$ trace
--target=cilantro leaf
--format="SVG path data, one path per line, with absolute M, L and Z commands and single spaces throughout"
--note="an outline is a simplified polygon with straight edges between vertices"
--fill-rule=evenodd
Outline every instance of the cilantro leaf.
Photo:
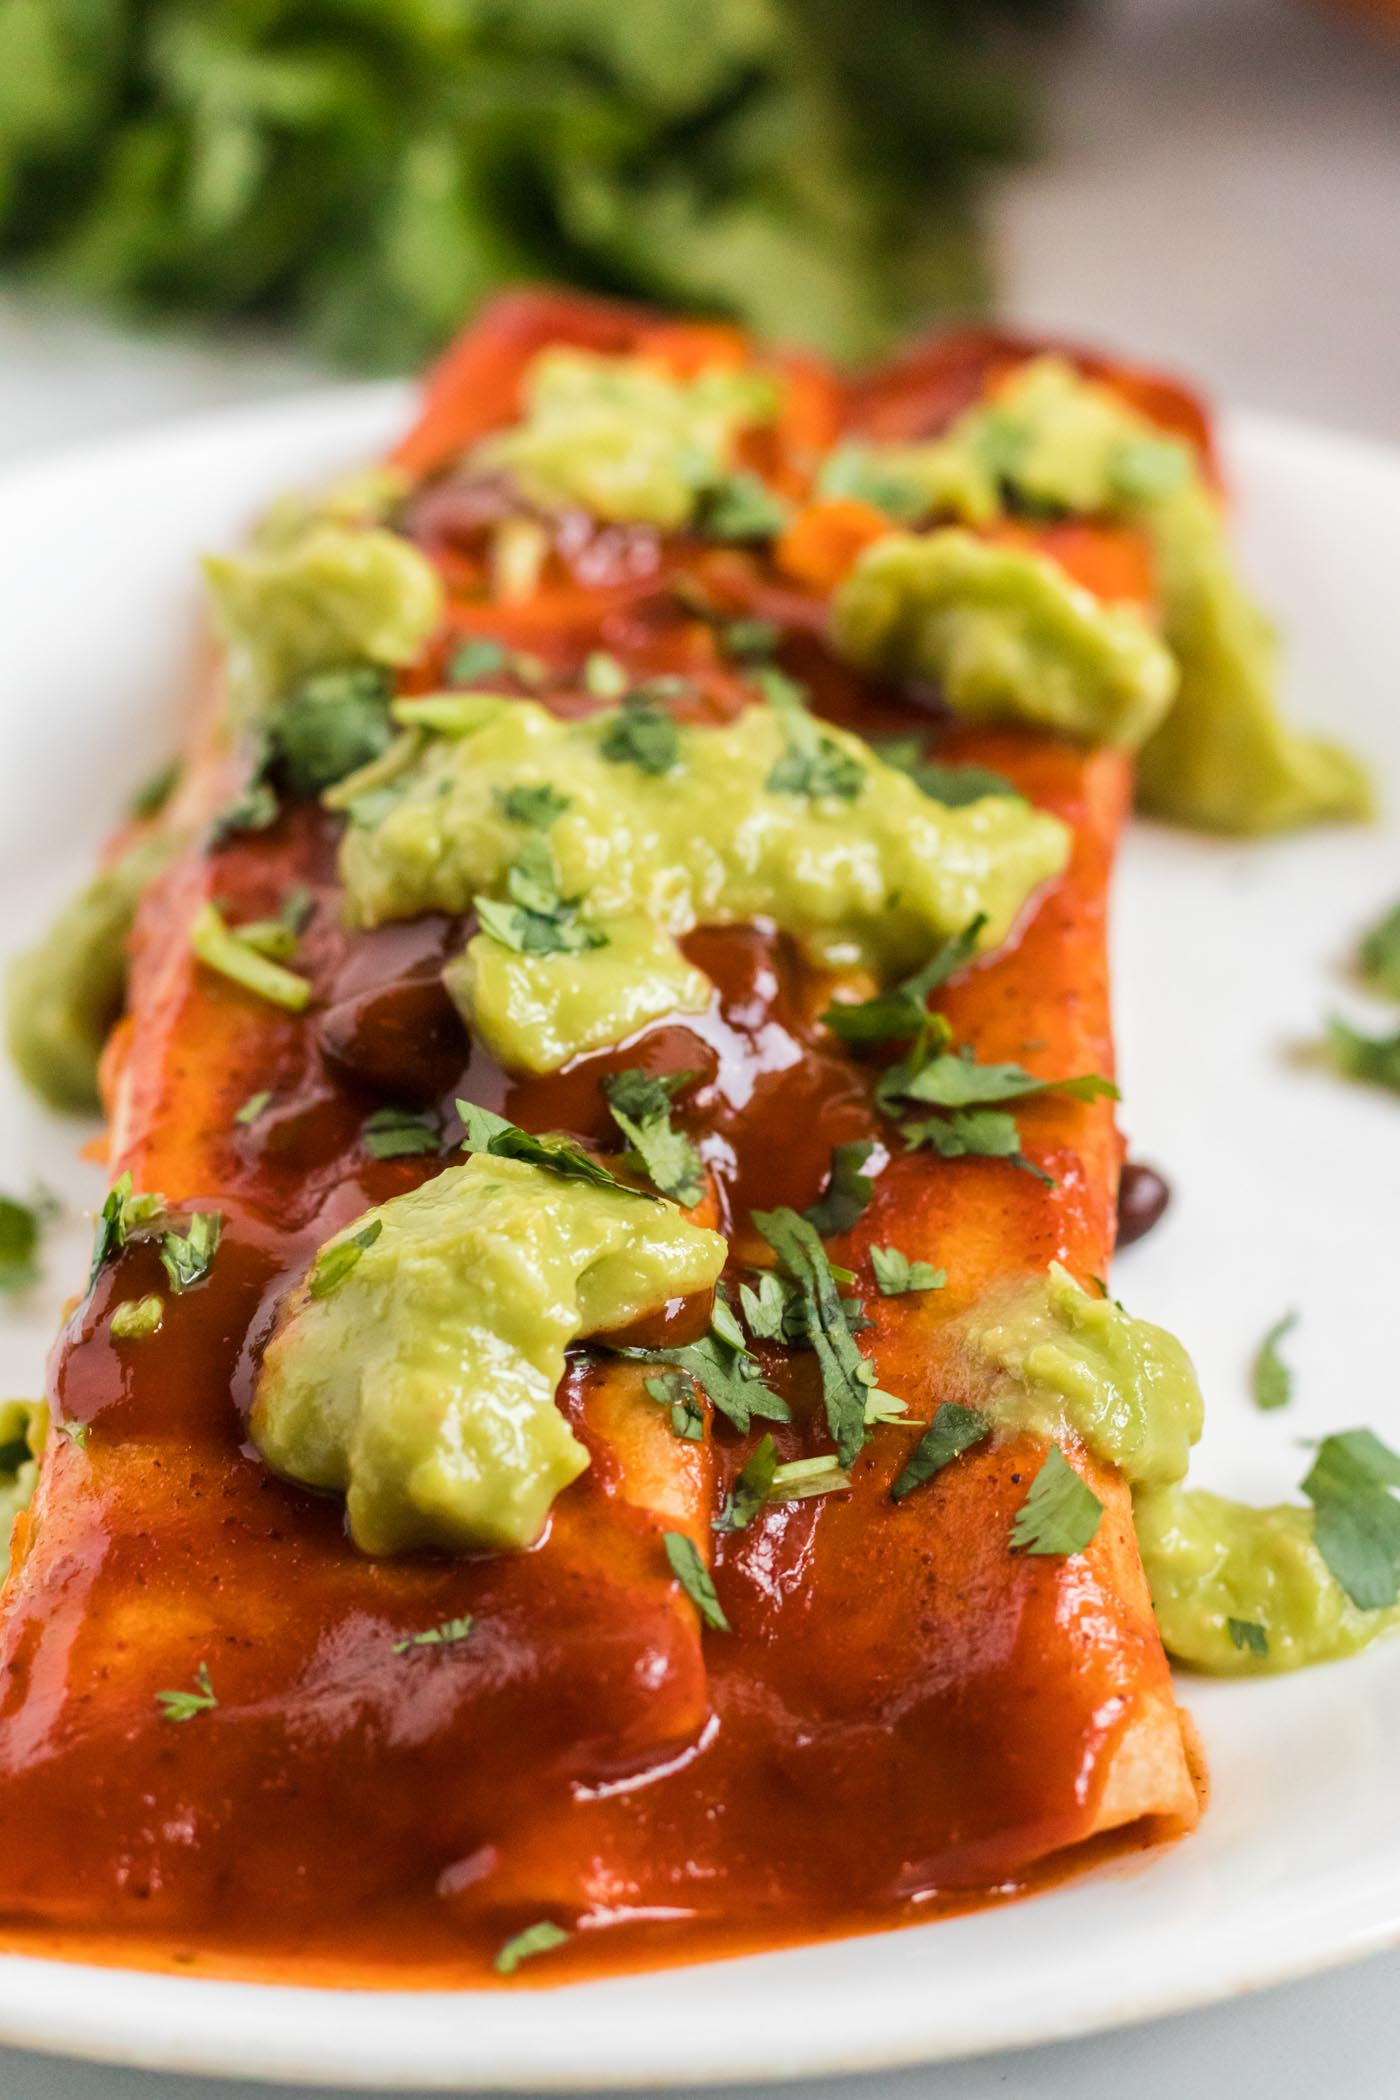
M 712 1528 L 718 1532 L 733 1532 L 745 1529 L 751 1524 L 769 1499 L 774 1484 L 778 1464 L 775 1445 L 771 1433 L 765 1433 L 730 1487 L 719 1515 L 714 1519 Z
M 475 1623 L 472 1615 L 468 1614 L 444 1622 L 438 1626 L 406 1636 L 394 1642 L 392 1652 L 397 1656 L 422 1648 L 432 1648 L 455 1644 L 469 1638 Z
M 749 1432 L 753 1418 L 786 1421 L 791 1417 L 787 1402 L 768 1385 L 758 1360 L 749 1352 L 729 1306 L 717 1297 L 710 1332 L 697 1342 L 652 1351 L 625 1349 L 617 1352 L 632 1360 L 671 1366 L 688 1374 L 715 1406 L 741 1433 Z
M 165 1209 L 165 1197 L 157 1194 L 134 1194 L 130 1170 L 122 1174 L 107 1195 L 98 1215 L 87 1287 L 91 1291 L 105 1265 L 117 1256 L 136 1234 L 152 1225 Z
M 663 1536 L 666 1555 L 672 1571 L 699 1613 L 704 1624 L 716 1632 L 732 1630 L 719 1602 L 713 1581 L 693 1540 L 686 1533 L 666 1532 Z
M 1396 1000 L 1400 1000 L 1400 902 L 1397 902 L 1366 934 L 1359 945 L 1358 958 L 1362 973 L 1377 990 Z
M 978 1410 L 952 1402 L 943 1402 L 938 1408 L 931 1424 L 924 1432 L 890 1490 L 890 1500 L 897 1502 L 934 1476 L 964 1451 L 979 1443 L 991 1434 L 993 1425 L 989 1417 Z
M 565 898 L 559 892 L 552 851 L 543 835 L 535 833 L 528 836 L 506 878 L 507 902 L 478 895 L 474 905 L 483 931 L 503 945 L 521 954 L 548 955 L 585 952 L 608 944 L 605 931 L 581 917 L 579 897 Z
M 1256 1405 L 1262 1410 L 1273 1410 L 1286 1405 L 1292 1397 L 1293 1372 L 1278 1354 L 1278 1344 L 1297 1324 L 1299 1315 L 1295 1312 L 1290 1312 L 1273 1325 L 1265 1335 L 1255 1356 L 1252 1372 L 1252 1391 Z
M 508 820 L 536 830 L 547 830 L 571 805 L 571 798 L 559 792 L 549 783 L 535 784 L 517 784 L 506 790 L 496 790 L 497 801 Z
M 214 1693 L 207 1665 L 201 1662 L 194 1675 L 195 1690 L 191 1691 L 169 1690 L 156 1693 L 156 1703 L 162 1718 L 173 1723 L 187 1722 L 198 1714 L 215 1708 L 218 1702 Z
M 946 1271 L 921 1260 L 911 1262 L 899 1248 L 872 1246 L 870 1252 L 877 1285 L 883 1296 L 897 1296 L 941 1289 L 947 1284 Z
M 1013 1521 L 1009 1544 L 1036 1556 L 1068 1556 L 1084 1551 L 1096 1535 L 1103 1512 L 1103 1504 L 1067 1460 L 1058 1444 L 1053 1444 Z
M 649 1397 L 669 1412 L 671 1432 L 682 1441 L 703 1442 L 705 1421 L 692 1377 L 681 1369 L 667 1369 L 643 1380 L 644 1389 Z
M 1344 1076 L 1400 1093 L 1400 1031 L 1388 1036 L 1377 1037 L 1364 1034 L 1335 1016 L 1327 1024 L 1328 1043 L 1334 1061 Z
M 1335 1433 L 1322 1440 L 1301 1489 L 1314 1505 L 1314 1538 L 1326 1565 L 1353 1603 L 1361 1610 L 1383 1609 L 1395 1604 L 1400 1594 L 1400 1505 L 1391 1491 L 1400 1486 L 1400 1457 L 1372 1432 L 1362 1429 Z
M 457 646 L 447 660 L 444 673 L 451 684 L 468 685 L 478 679 L 507 671 L 509 664 L 509 654 L 502 644 L 492 639 L 482 637 L 466 640 Z
M 882 1076 L 875 1093 L 881 1107 L 892 1113 L 901 1101 L 953 1110 L 992 1105 L 1014 1099 L 1030 1099 L 1054 1092 L 1085 1102 L 1101 1097 L 1120 1098 L 1114 1083 L 1095 1073 L 1051 1081 L 1036 1078 L 1017 1063 L 979 1063 L 969 1046 L 956 1052 L 938 1051 L 914 1064 L 906 1060 Z
M 822 1023 L 842 1040 L 855 1044 L 868 1044 L 928 1034 L 937 1045 L 948 1041 L 947 1022 L 929 1012 L 926 1002 L 931 993 L 959 971 L 974 957 L 987 918 L 980 913 L 963 929 L 945 940 L 921 969 L 884 992 L 862 1002 L 836 1005 L 822 1013 Z
M 706 1186 L 703 1164 L 694 1143 L 671 1125 L 672 1097 L 695 1079 L 693 1071 L 654 1076 L 636 1067 L 605 1076 L 602 1085 L 612 1119 L 629 1144 L 622 1157 L 632 1169 L 646 1176 L 657 1190 L 687 1208 L 700 1202 Z
M 877 1147 L 870 1141 L 856 1141 L 838 1145 L 833 1149 L 828 1184 L 821 1197 L 802 1214 L 823 1238 L 837 1236 L 850 1230 L 868 1207 L 874 1191 L 874 1179 L 861 1171 Z
M 162 1235 L 160 1258 L 173 1290 L 179 1294 L 205 1279 L 210 1272 L 222 1233 L 223 1218 L 220 1212 L 196 1212 L 189 1217 L 187 1234 L 171 1230 Z
M 400 1106 L 386 1105 L 367 1117 L 361 1127 L 361 1141 L 365 1150 L 375 1159 L 386 1160 L 437 1153 L 441 1147 L 441 1132 L 425 1114 Z
M 702 493 L 696 527 L 705 535 L 718 540 L 743 542 L 773 538 L 782 531 L 790 516 L 791 506 L 770 489 L 758 474 L 742 468 L 710 483 Z
M 374 1218 L 352 1236 L 324 1248 L 319 1252 L 308 1278 L 307 1287 L 310 1298 L 321 1299 L 335 1289 L 358 1263 L 363 1253 L 379 1239 L 383 1229 L 382 1220 Z
M 902 1122 L 901 1135 L 910 1151 L 928 1147 L 943 1158 L 984 1157 L 1005 1159 L 1048 1187 L 1054 1186 L 1053 1178 L 1034 1165 L 1020 1150 L 1020 1133 L 1015 1118 L 1006 1111 L 988 1110 L 955 1111 L 948 1116 Z
M 493 1966 L 497 1974 L 508 1976 L 514 1973 L 522 1961 L 553 1950 L 567 1942 L 571 1936 L 567 1931 L 546 1919 L 536 1923 L 516 1934 L 501 1947 L 494 1958 Z
M 576 1179 L 641 1200 L 656 1200 L 648 1191 L 638 1190 L 623 1182 L 571 1140 L 559 1134 L 540 1135 L 525 1132 L 496 1113 L 458 1099 L 456 1106 L 466 1131 L 461 1148 L 468 1153 L 486 1153 L 542 1167 L 565 1178 Z
M 755 673 L 755 680 L 769 706 L 782 716 L 787 749 L 771 768 L 765 781 L 766 790 L 811 798 L 828 797 L 850 801 L 858 798 L 866 779 L 866 769 L 810 714 L 805 687 L 775 668 L 764 668 Z
M 850 1468 L 867 1439 L 867 1419 L 884 1419 L 889 1409 L 899 1410 L 902 1404 L 877 1389 L 875 1368 L 857 1349 L 831 1265 L 814 1226 L 788 1207 L 752 1213 L 754 1226 L 772 1248 L 785 1272 L 803 1291 L 808 1338 L 818 1358 L 826 1418 L 842 1467 Z
M 680 737 L 676 724 L 656 698 L 654 687 L 642 687 L 624 695 L 620 710 L 608 725 L 599 747 L 603 757 L 611 762 L 635 764 L 644 774 L 659 777 L 673 770 L 680 761 Z
M 382 755 L 395 736 L 389 713 L 391 686 L 386 674 L 371 666 L 361 665 L 319 672 L 303 681 L 282 703 L 268 721 L 267 773 L 278 786 L 296 799 L 316 796 Z
M 1230 1617 L 1226 1621 L 1232 1644 L 1240 1651 L 1247 1652 L 1256 1659 L 1263 1659 L 1269 1654 L 1269 1643 L 1266 1629 L 1256 1622 Z
M 882 758 L 912 779 L 925 796 L 948 807 L 962 807 L 989 796 L 1023 799 L 1014 784 L 1001 774 L 979 765 L 942 763 L 923 757 L 923 739 L 917 736 L 878 740 L 874 746 Z

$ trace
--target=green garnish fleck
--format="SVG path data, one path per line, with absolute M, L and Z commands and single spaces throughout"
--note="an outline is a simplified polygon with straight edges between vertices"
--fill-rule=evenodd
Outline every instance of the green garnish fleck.
M 1264 1627 L 1256 1622 L 1230 1617 L 1226 1621 L 1230 1638 L 1236 1649 L 1247 1652 L 1257 1659 L 1267 1658 L 1269 1650 L 1268 1636 Z
M 200 1713 L 215 1708 L 218 1702 L 213 1689 L 207 1664 L 201 1663 L 194 1674 L 195 1691 L 166 1690 L 156 1693 L 156 1703 L 163 1719 L 178 1723 L 187 1722 Z
M 503 672 L 508 668 L 509 660 L 508 652 L 500 643 L 487 638 L 476 638 L 460 644 L 452 653 L 445 664 L 445 673 L 450 682 L 457 684 L 469 684 L 479 678 Z
M 496 1973 L 505 1976 L 513 1974 L 522 1961 L 551 1951 L 568 1941 L 571 1935 L 558 1925 L 546 1920 L 535 1923 L 509 1939 L 497 1952 L 493 1965 Z
M 1299 1315 L 1291 1311 L 1269 1329 L 1257 1351 L 1252 1368 L 1252 1390 L 1255 1403 L 1260 1409 L 1268 1411 L 1286 1406 L 1292 1396 L 1293 1372 L 1278 1354 L 1278 1345 L 1297 1324 Z
M 571 806 L 571 798 L 561 793 L 548 783 L 536 784 L 517 784 L 505 791 L 497 790 L 497 800 L 508 820 L 535 830 L 545 831 Z
M 776 1476 L 778 1462 L 772 1433 L 765 1433 L 732 1483 L 719 1514 L 713 1521 L 713 1530 L 723 1533 L 741 1531 L 750 1525 L 768 1501 Z
M 164 1302 L 160 1295 L 150 1294 L 139 1299 L 121 1301 L 111 1312 L 110 1331 L 116 1340 L 132 1340 L 146 1338 L 159 1330 L 163 1322 Z
M 325 1297 L 339 1285 L 359 1261 L 364 1251 L 376 1242 L 383 1230 L 382 1220 L 372 1219 L 355 1234 L 324 1249 L 319 1253 L 308 1278 L 307 1289 L 313 1300 Z
M 658 1200 L 648 1191 L 638 1190 L 623 1182 L 571 1140 L 557 1134 L 542 1136 L 525 1132 L 496 1113 L 458 1099 L 456 1106 L 466 1131 L 461 1148 L 468 1153 L 487 1153 L 542 1167 L 561 1176 L 587 1182 L 642 1200 Z
M 867 1001 L 833 1006 L 821 1014 L 822 1023 L 842 1040 L 854 1044 L 871 1044 L 912 1037 L 916 1047 L 904 1062 L 918 1064 L 917 1047 L 926 1037 L 939 1048 L 949 1040 L 948 1023 L 927 1009 L 928 996 L 967 964 L 974 955 L 986 918 L 980 914 L 962 931 L 946 939 L 920 971 Z
M 842 1467 L 849 1469 L 865 1444 L 868 1423 L 902 1413 L 903 1403 L 877 1389 L 875 1368 L 857 1349 L 837 1280 L 814 1226 L 788 1207 L 752 1213 L 755 1227 L 777 1255 L 782 1268 L 803 1293 L 806 1335 L 818 1358 L 827 1423 Z
M 178 757 L 169 761 L 147 780 L 133 795 L 129 804 L 129 814 L 136 821 L 149 820 L 160 814 L 169 800 L 181 776 L 182 765 Z
M 235 1124 L 246 1127 L 251 1125 L 259 1119 L 273 1098 L 271 1089 L 262 1089 L 250 1095 L 236 1112 L 234 1118 Z
M 552 851 L 544 836 L 534 832 L 526 839 L 506 878 L 507 901 L 478 897 L 474 904 L 483 930 L 500 943 L 520 954 L 544 956 L 588 951 L 608 944 L 605 931 L 581 917 L 579 897 L 565 898 L 560 894 Z
M 898 1248 L 872 1246 L 870 1252 L 877 1285 L 883 1296 L 897 1296 L 941 1289 L 947 1284 L 946 1271 L 921 1260 L 912 1261 Z
M 833 1149 L 828 1184 L 822 1196 L 802 1214 L 823 1238 L 837 1236 L 850 1230 L 867 1209 L 873 1194 L 875 1180 L 861 1171 L 875 1149 L 872 1141 L 856 1141 L 838 1145 Z
M 93 1250 L 87 1288 L 91 1290 L 104 1266 L 118 1254 L 136 1233 L 150 1226 L 165 1210 L 165 1198 L 158 1194 L 134 1194 L 130 1170 L 122 1174 L 107 1195 L 97 1218 Z
M 432 1120 L 422 1113 L 404 1107 L 388 1105 L 367 1116 L 361 1127 L 361 1141 L 365 1150 L 375 1159 L 385 1160 L 436 1153 L 441 1149 L 441 1133 Z
M 1400 902 L 1397 902 L 1366 934 L 1359 945 L 1358 958 L 1362 973 L 1375 988 L 1393 999 L 1400 1000 Z
M 209 901 L 201 909 L 190 928 L 190 940 L 196 956 L 207 967 L 260 998 L 290 1012 L 302 1012 L 310 1001 L 311 988 L 307 980 L 282 966 L 240 938 L 238 931 L 228 927 L 216 905 Z
M 1320 1441 L 1313 1464 L 1302 1484 L 1302 1492 L 1315 1504 L 1314 1538 L 1326 1565 L 1359 1610 L 1376 1610 L 1394 1605 L 1400 1595 L 1400 1505 L 1390 1490 L 1400 1486 L 1400 1457 L 1369 1430 L 1338 1432 Z
M 614 762 L 635 764 L 644 774 L 659 777 L 674 769 L 680 760 L 680 739 L 676 724 L 655 696 L 655 688 L 643 686 L 624 695 L 620 711 L 605 733 L 599 747 L 603 757 Z
M 782 715 L 787 748 L 770 770 L 764 785 L 770 792 L 795 794 L 809 798 L 830 797 L 847 801 L 857 799 L 866 780 L 865 768 L 822 729 L 808 708 L 806 689 L 782 671 L 766 667 L 755 674 L 755 680 L 769 706 Z
M 179 1294 L 205 1279 L 210 1272 L 222 1232 L 222 1215 L 218 1212 L 196 1212 L 190 1216 L 187 1233 L 183 1235 L 174 1230 L 166 1231 L 161 1240 L 160 1258 L 173 1290 Z
M 651 1399 L 668 1410 L 672 1433 L 681 1440 L 697 1442 L 704 1440 L 705 1417 L 696 1393 L 694 1379 L 682 1370 L 668 1369 L 644 1380 L 644 1389 Z
M 1344 1076 L 1400 1093 L 1400 1031 L 1388 1036 L 1373 1037 L 1360 1032 L 1335 1016 L 1327 1023 L 1328 1042 L 1334 1061 Z
M 1096 1535 L 1103 1513 L 1103 1504 L 1067 1460 L 1058 1444 L 1053 1444 L 1013 1521 L 1009 1544 L 1036 1556 L 1068 1556 L 1084 1551 Z
M 475 1622 L 472 1615 L 463 1615 L 426 1630 L 401 1638 L 393 1644 L 392 1652 L 397 1656 L 422 1648 L 433 1648 L 457 1643 L 464 1640 L 471 1634 Z
M 990 1435 L 993 1425 L 989 1417 L 978 1410 L 952 1402 L 944 1402 L 938 1408 L 931 1424 L 924 1432 L 890 1490 L 890 1500 L 897 1502 L 933 1477 L 955 1458 Z
M 773 538 L 783 530 L 790 514 L 790 506 L 767 486 L 759 475 L 742 468 L 710 484 L 702 496 L 697 525 L 704 535 L 718 540 L 743 542 Z
M 1021 799 L 1019 791 L 1006 777 L 988 768 L 973 764 L 948 764 L 923 757 L 923 739 L 916 737 L 877 739 L 875 747 L 881 757 L 913 780 L 923 794 L 947 807 L 962 807 L 991 795 Z
M 629 1143 L 623 1157 L 628 1166 L 647 1177 L 657 1190 L 687 1208 L 699 1202 L 706 1188 L 702 1160 L 692 1141 L 671 1124 L 672 1097 L 693 1081 L 696 1075 L 688 1071 L 655 1076 L 635 1067 L 605 1076 L 601 1086 L 613 1121 Z
M 705 1625 L 716 1631 L 731 1631 L 730 1625 L 719 1602 L 713 1581 L 693 1540 L 685 1533 L 667 1532 L 663 1535 L 666 1555 L 672 1571 L 699 1613 Z

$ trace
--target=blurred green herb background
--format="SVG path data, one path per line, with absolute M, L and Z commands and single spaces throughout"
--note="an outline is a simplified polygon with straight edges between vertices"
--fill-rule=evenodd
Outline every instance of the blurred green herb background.
M 547 278 L 739 317 L 768 333 L 854 358 L 879 348 L 913 320 L 978 307 L 989 287 L 974 207 L 981 172 L 1023 150 L 1029 137 L 1022 30 L 1053 12 L 1055 0 L 0 0 L 0 262 L 11 271 L 135 314 L 277 318 L 323 355 L 363 368 L 406 369 L 436 349 L 498 283 Z

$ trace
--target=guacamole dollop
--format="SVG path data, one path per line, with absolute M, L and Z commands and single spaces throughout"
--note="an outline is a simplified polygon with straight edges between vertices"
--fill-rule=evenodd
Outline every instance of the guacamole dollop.
M 720 1235 L 692 1224 L 674 1204 L 562 1177 L 536 1165 L 482 1154 L 373 1210 L 332 1239 L 283 1314 L 265 1355 L 249 1426 L 258 1449 L 276 1471 L 313 1487 L 345 1494 L 350 1535 L 361 1550 L 378 1556 L 434 1546 L 455 1550 L 522 1550 L 538 1538 L 554 1498 L 589 1462 L 554 1401 L 569 1342 L 622 1327 L 678 1297 L 711 1288 L 728 1251 Z
M 673 531 L 688 525 L 704 492 L 732 468 L 735 440 L 743 427 L 771 422 L 778 406 L 774 380 L 760 373 L 713 367 L 688 380 L 675 379 L 661 365 L 638 356 L 610 356 L 557 346 L 539 353 L 525 374 L 521 421 L 479 442 L 471 457 L 475 467 L 511 472 L 526 497 L 544 507 L 575 506 L 609 523 L 638 522 Z
M 349 665 L 403 666 L 415 660 L 441 617 L 443 584 L 431 564 L 408 540 L 385 528 L 356 528 L 312 517 L 304 528 L 265 538 L 243 556 L 206 556 L 204 567 L 219 625 L 228 646 L 230 691 L 237 712 L 258 712 L 314 673 Z
M 1129 1314 L 1117 1302 L 1083 1288 L 1057 1263 L 1047 1273 L 1011 1293 L 982 1299 L 963 1319 L 963 1337 L 974 1365 L 981 1406 L 1006 1425 L 1053 1440 L 1067 1428 L 1095 1455 L 1116 1466 L 1133 1486 L 1154 1486 L 1181 1480 L 1203 1425 L 1203 1402 L 1194 1370 L 1185 1348 L 1166 1330 Z
M 901 524 L 920 523 L 948 515 L 983 525 L 1004 513 L 1006 499 L 1059 514 L 1099 515 L 1134 523 L 1146 533 L 1155 557 L 1166 647 L 1176 664 L 1175 696 L 1142 744 L 1138 770 L 1142 805 L 1181 823 L 1229 833 L 1264 833 L 1324 819 L 1365 816 L 1373 805 L 1365 768 L 1334 742 L 1292 730 L 1277 706 L 1278 662 L 1274 630 L 1245 587 L 1229 547 L 1222 507 L 1188 443 L 1163 433 L 1106 385 L 1082 377 L 1063 359 L 1043 356 L 1016 368 L 989 401 L 971 408 L 929 446 L 867 447 L 845 472 L 861 471 L 867 494 Z M 858 605 L 853 624 L 855 647 L 870 648 L 860 611 L 865 564 L 879 562 L 877 542 L 836 597 L 835 618 L 838 641 L 853 618 L 842 606 L 848 592 Z M 1089 709 L 1073 734 L 1115 741 L 1109 716 L 1097 727 Z M 929 662 L 901 661 L 898 668 L 940 674 L 938 651 Z
M 341 870 L 353 922 L 368 927 L 430 911 L 464 912 L 480 897 L 503 897 L 529 828 L 511 816 L 520 789 L 551 789 L 560 811 L 547 828 L 556 882 L 607 942 L 585 955 L 493 954 L 480 933 L 451 980 L 488 1045 L 509 1061 L 543 1071 L 656 1015 L 661 998 L 693 1010 L 704 982 L 682 959 L 675 938 L 696 926 L 768 918 L 794 937 L 819 967 L 869 969 L 885 980 L 918 966 L 934 944 L 984 914 L 983 946 L 1002 942 L 1034 887 L 1065 867 L 1069 835 L 1058 819 L 1002 794 L 952 809 L 923 795 L 913 781 L 853 735 L 806 717 L 797 727 L 816 747 L 794 759 L 792 726 L 778 707 L 755 705 L 724 725 L 675 727 L 674 758 L 657 771 L 616 753 L 625 709 L 565 722 L 534 702 L 480 695 L 461 710 L 460 734 L 433 738 L 378 821 L 349 827 L 341 848 Z M 784 785 L 812 777 L 821 793 Z
M 1254 1507 L 1205 1490 L 1166 1486 L 1135 1495 L 1134 1512 L 1138 1540 L 1164 1645 L 1174 1657 L 1200 1671 L 1224 1675 L 1283 1672 L 1352 1654 L 1400 1623 L 1400 1605 L 1365 1611 L 1354 1604 L 1326 1564 L 1315 1540 L 1315 1510 L 1297 1505 Z M 1263 1640 L 1238 1636 L 1233 1627 L 1256 1627 Z
M 925 534 L 892 534 L 868 548 L 836 595 L 832 615 L 835 644 L 856 665 L 890 677 L 932 677 L 957 712 L 971 722 L 1023 721 L 1088 741 L 1137 747 L 1163 719 L 1176 693 L 1178 668 L 1143 616 L 1131 608 L 1106 606 L 1073 581 L 1054 562 L 1033 552 L 989 543 L 958 527 Z
M 98 1072 L 102 1049 L 123 1002 L 127 969 L 126 944 L 142 895 L 179 848 L 179 838 L 163 833 L 146 835 L 97 875 L 62 909 L 38 943 L 11 962 L 7 984 L 7 1039 L 11 1057 L 28 1085 L 52 1107 L 73 1113 L 100 1107 Z

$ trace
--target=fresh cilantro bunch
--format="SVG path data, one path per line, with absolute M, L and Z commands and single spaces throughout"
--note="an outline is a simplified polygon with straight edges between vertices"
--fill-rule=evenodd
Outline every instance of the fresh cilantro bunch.
M 364 366 L 407 367 L 437 348 L 495 285 L 544 277 L 741 317 L 760 329 L 855 356 L 877 348 L 913 318 L 977 303 L 986 279 L 969 205 L 979 171 L 1021 149 L 1026 135 L 1025 93 L 1005 49 L 1005 26 L 1052 11 L 1057 0 L 864 0 L 511 0 L 7 0 L 0 8 L 0 255 L 83 294 L 151 312 L 282 315 L 324 353 Z

